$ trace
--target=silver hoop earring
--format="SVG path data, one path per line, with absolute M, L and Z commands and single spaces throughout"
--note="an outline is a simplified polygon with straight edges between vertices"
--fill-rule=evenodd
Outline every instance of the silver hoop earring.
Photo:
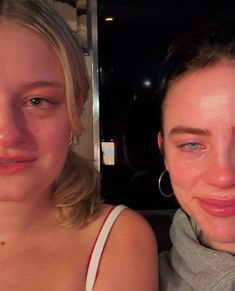
M 162 189 L 161 187 L 162 177 L 163 177 L 166 172 L 167 174 L 167 170 L 164 170 L 161 174 L 158 181 L 158 187 L 161 194 L 163 196 L 168 198 L 174 195 L 173 191 L 171 194 L 165 194 Z

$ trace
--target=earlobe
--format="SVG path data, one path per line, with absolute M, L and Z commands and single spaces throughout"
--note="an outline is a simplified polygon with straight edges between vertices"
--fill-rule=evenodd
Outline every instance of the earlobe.
M 157 140 L 158 142 L 158 146 L 161 153 L 163 153 L 163 142 L 162 133 L 160 132 L 158 132 Z

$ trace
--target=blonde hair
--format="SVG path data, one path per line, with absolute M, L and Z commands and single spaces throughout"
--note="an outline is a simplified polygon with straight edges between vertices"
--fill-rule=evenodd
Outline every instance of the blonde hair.
M 31 28 L 41 34 L 53 47 L 59 58 L 63 68 L 65 78 L 67 106 L 73 133 L 73 141 L 79 138 L 81 127 L 80 116 L 83 105 L 88 96 L 89 84 L 87 71 L 82 52 L 76 37 L 65 21 L 46 1 L 40 0 L 0 0 L 0 17 L 2 20 L 11 21 Z M 80 226 L 89 221 L 100 205 L 101 200 L 99 192 L 99 184 L 98 173 L 90 163 L 77 155 L 71 148 L 68 154 L 63 171 L 53 187 L 51 198 L 56 211 L 56 215 L 62 225 L 67 227 Z

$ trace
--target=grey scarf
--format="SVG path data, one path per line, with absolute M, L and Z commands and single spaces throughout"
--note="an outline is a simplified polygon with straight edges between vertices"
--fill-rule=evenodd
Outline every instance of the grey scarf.
M 168 252 L 161 253 L 159 258 L 160 280 L 160 291 L 231 291 L 235 291 L 235 257 L 227 253 L 213 250 L 206 247 L 201 244 L 199 239 L 201 231 L 198 225 L 181 210 L 178 210 L 174 217 L 170 232 L 171 239 L 173 243 L 172 249 Z

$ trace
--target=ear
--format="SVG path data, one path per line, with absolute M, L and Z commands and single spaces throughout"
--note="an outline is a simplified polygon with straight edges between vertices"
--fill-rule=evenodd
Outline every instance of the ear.
M 162 133 L 160 132 L 158 132 L 157 140 L 158 142 L 158 146 L 161 153 L 163 154 L 164 150 L 163 152 L 163 142 Z
M 164 141 L 162 135 L 162 133 L 160 132 L 158 132 L 158 136 L 157 137 L 158 141 L 158 145 L 160 152 L 161 152 L 164 163 L 166 169 L 168 169 L 167 162 L 165 156 L 164 145 Z

